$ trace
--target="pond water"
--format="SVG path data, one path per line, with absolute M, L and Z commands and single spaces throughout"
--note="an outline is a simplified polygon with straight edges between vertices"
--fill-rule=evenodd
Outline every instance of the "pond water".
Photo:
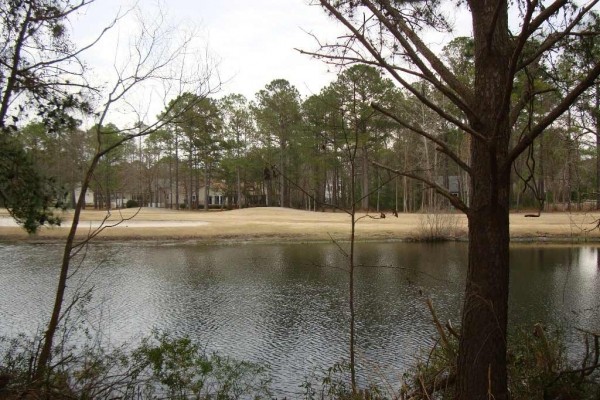
M 178 335 L 188 335 L 203 344 L 209 352 L 216 351 L 242 360 L 266 362 L 271 364 L 274 390 L 281 395 L 299 393 L 303 377 L 347 358 L 348 337 L 347 276 L 343 252 L 345 245 L 325 244 L 240 244 L 218 246 L 198 245 L 114 244 L 91 247 L 69 285 L 71 294 L 76 289 L 94 287 L 89 320 L 92 325 L 101 327 L 106 338 L 115 344 L 138 339 L 154 328 Z M 466 268 L 467 245 L 463 243 L 422 244 L 406 243 L 362 243 L 357 246 L 356 294 L 357 300 L 357 358 L 362 381 L 397 380 L 433 342 L 434 329 L 424 300 L 431 298 L 441 319 L 449 319 L 458 325 Z M 513 325 L 531 325 L 536 322 L 600 330 L 600 257 L 598 247 L 555 245 L 518 245 L 511 246 L 511 277 L 510 320 Z M 0 244 L 0 335 L 9 336 L 42 328 L 50 311 L 57 278 L 61 247 L 56 245 Z M 575 333 L 567 337 L 575 341 Z

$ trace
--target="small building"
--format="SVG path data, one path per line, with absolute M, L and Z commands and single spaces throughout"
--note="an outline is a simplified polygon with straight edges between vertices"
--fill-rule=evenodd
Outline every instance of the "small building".
M 445 181 L 445 177 L 441 176 L 437 176 L 436 183 L 441 186 L 448 190 L 453 196 L 460 197 L 461 191 L 461 181 L 459 176 L 453 175 L 447 176 L 447 186 Z
M 208 189 L 208 206 L 220 206 L 222 207 L 227 205 L 226 197 L 224 195 L 224 184 L 220 183 L 213 183 Z M 204 207 L 205 203 L 206 196 L 205 196 L 207 188 L 206 186 L 201 186 L 198 191 L 199 198 L 197 203 L 199 208 Z
M 94 192 L 89 187 L 86 191 L 85 196 L 85 207 L 93 207 L 94 205 Z M 81 193 L 81 186 L 79 185 L 73 189 L 73 202 L 74 202 L 73 206 L 75 206 L 75 204 L 79 198 L 79 197 Z

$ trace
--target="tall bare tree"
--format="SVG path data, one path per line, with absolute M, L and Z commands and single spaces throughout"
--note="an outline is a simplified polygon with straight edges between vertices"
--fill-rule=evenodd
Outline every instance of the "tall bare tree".
M 377 104 L 372 106 L 405 128 L 436 143 L 436 148 L 470 176 L 470 205 L 451 194 L 442 186 L 422 175 L 401 171 L 393 171 L 419 180 L 436 190 L 467 215 L 469 223 L 469 256 L 458 359 L 457 398 L 467 400 L 508 399 L 506 357 L 509 274 L 509 201 L 511 164 L 522 153 L 597 80 L 600 73 L 600 59 L 590 59 L 577 82 L 562 99 L 526 130 L 513 138 L 515 124 L 521 114 L 528 111 L 527 104 L 549 88 L 538 86 L 536 80 L 527 80 L 525 89 L 515 99 L 515 81 L 523 74 L 537 75 L 543 63 L 551 61 L 553 52 L 563 46 L 567 38 L 575 35 L 596 36 L 598 32 L 590 30 L 583 24 L 598 2 L 593 0 L 582 5 L 575 1 L 499 0 L 436 1 L 368 0 L 319 0 L 319 4 L 349 32 L 336 43 L 326 44 L 312 54 L 333 62 L 356 62 L 380 66 L 401 86 L 447 122 L 470 137 L 470 160 L 464 160 L 445 142 L 429 132 L 417 123 L 406 121 L 398 114 Z M 450 28 L 441 9 L 443 3 L 471 16 L 474 63 L 474 78 L 472 82 L 461 80 L 426 43 L 425 32 L 430 28 L 441 30 Z M 458 114 L 451 113 L 434 100 L 422 94 L 414 84 L 415 78 L 426 81 L 458 109 Z
M 52 313 L 45 332 L 41 349 L 34 372 L 34 380 L 39 383 L 43 383 L 49 371 L 54 337 L 61 319 L 64 299 L 71 262 L 89 244 L 91 240 L 107 228 L 123 222 L 123 218 L 109 222 L 110 212 L 101 225 L 80 240 L 77 235 L 81 212 L 85 204 L 85 194 L 93 178 L 94 172 L 103 158 L 124 144 L 136 138 L 142 137 L 162 129 L 169 123 L 178 118 L 180 114 L 170 112 L 174 104 L 170 100 L 185 92 L 194 94 L 201 101 L 221 86 L 214 70 L 214 65 L 210 59 L 193 60 L 186 56 L 193 50 L 193 36 L 186 35 L 177 40 L 166 33 L 170 30 L 159 10 L 159 16 L 145 16 L 140 12 L 135 20 L 128 23 L 136 25 L 139 33 L 134 36 L 128 58 L 114 67 L 115 77 L 103 96 L 97 111 L 94 132 L 96 138 L 95 149 L 83 177 L 80 195 L 77 200 L 70 229 L 66 240 Z M 146 84 L 151 85 L 158 96 L 146 101 L 162 101 L 165 111 L 157 119 L 144 121 L 147 114 L 147 108 L 137 108 L 132 106 L 135 102 L 135 92 Z M 115 108 L 122 112 L 125 108 L 135 120 L 130 126 L 111 133 L 119 140 L 108 140 L 104 134 L 104 128 L 108 123 L 108 119 Z M 184 114 L 188 109 L 184 107 L 179 111 Z

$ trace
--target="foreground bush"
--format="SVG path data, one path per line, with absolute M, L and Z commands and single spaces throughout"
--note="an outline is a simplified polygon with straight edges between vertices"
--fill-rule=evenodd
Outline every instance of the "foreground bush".
M 216 399 L 271 398 L 269 370 L 264 366 L 247 362 L 233 360 L 216 354 L 206 355 L 199 346 L 187 337 L 174 338 L 166 334 L 155 333 L 150 337 L 146 338 L 132 351 L 126 351 L 126 346 L 106 352 L 102 347 L 86 345 L 81 349 L 71 348 L 66 353 L 64 349 L 55 350 L 54 362 L 45 382 L 31 382 L 37 350 L 36 342 L 23 336 L 11 340 L 1 339 L 0 345 L 6 351 L 0 366 L 0 399 L 25 398 L 63 399 L 68 398 L 91 399 Z
M 107 351 L 95 341 L 87 341 L 83 348 L 59 346 L 53 356 L 53 364 L 45 382 L 31 382 L 39 342 L 21 336 L 12 340 L 0 339 L 0 347 L 5 355 L 0 364 L 0 399 L 34 398 L 57 399 L 247 399 L 272 399 L 273 395 L 269 387 L 271 382 L 268 368 L 258 364 L 234 360 L 214 354 L 209 356 L 189 337 L 175 338 L 167 334 L 153 333 L 132 350 L 125 346 Z M 519 330 L 512 335 L 509 345 L 509 372 L 511 400 L 600 400 L 600 335 L 590 332 L 581 332 L 585 339 L 583 358 L 574 364 L 567 359 L 564 344 L 564 337 L 560 330 L 546 329 L 537 323 L 533 328 Z M 427 352 L 425 359 L 404 375 L 403 386 L 395 388 L 384 388 L 371 385 L 352 394 L 349 378 L 349 366 L 343 362 L 305 378 L 301 386 L 302 398 L 309 400 L 333 399 L 350 400 L 398 399 L 403 400 L 450 400 L 454 398 L 454 384 L 458 343 L 458 335 L 451 325 L 442 326 L 433 313 L 439 337 L 435 347 Z
M 172 399 L 183 399 L 196 398 L 237 399 L 243 397 L 270 397 L 268 369 L 264 366 L 243 361 L 238 361 L 215 354 L 207 357 L 199 346 L 186 337 L 178 339 L 174 339 L 165 334 L 160 335 L 156 334 L 152 338 L 143 340 L 141 346 L 133 352 L 131 359 L 137 368 L 134 372 L 135 381 L 144 383 L 137 386 L 143 390 L 144 398 L 166 397 Z
M 568 360 L 565 349 L 564 335 L 557 329 L 548 329 L 536 323 L 532 328 L 519 329 L 511 336 L 508 345 L 508 363 L 509 389 L 512 400 L 600 400 L 600 334 L 582 331 L 585 348 L 582 360 L 575 363 Z M 429 399 L 452 400 L 455 394 L 456 359 L 458 352 L 458 335 L 451 325 L 442 326 L 433 313 L 439 336 L 435 346 L 428 354 L 427 358 L 404 376 L 406 380 L 398 397 L 402 399 L 421 400 Z

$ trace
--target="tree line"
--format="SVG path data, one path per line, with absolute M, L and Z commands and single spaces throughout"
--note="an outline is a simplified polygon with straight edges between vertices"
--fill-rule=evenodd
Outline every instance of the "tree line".
M 424 177 L 470 204 L 469 176 L 440 151 L 439 141 L 450 150 L 467 158 L 471 141 L 409 91 L 399 88 L 376 67 L 357 64 L 341 69 L 336 79 L 317 94 L 302 98 L 298 90 L 287 80 L 277 79 L 269 83 L 250 100 L 240 94 L 202 98 L 191 93 L 183 93 L 169 103 L 165 112 L 177 117 L 144 138 L 128 142 L 101 158 L 91 184 L 95 208 L 126 207 L 126 203 L 175 209 L 188 208 L 229 207 L 274 206 L 319 210 L 350 207 L 350 177 L 346 152 L 352 144 L 358 148 L 357 183 L 354 193 L 362 210 L 408 212 L 448 209 L 452 205 L 425 182 L 394 174 L 379 165 Z M 555 210 L 580 210 L 598 207 L 598 178 L 600 171 L 598 139 L 600 89 L 597 82 L 559 119 L 515 161 L 511 174 L 510 205 L 512 209 Z M 84 130 L 74 125 L 52 130 L 44 121 L 32 121 L 17 131 L 18 140 L 38 169 L 63 189 L 67 203 L 74 204 L 76 191 L 82 178 L 79 173 L 89 161 L 95 144 L 94 129 Z M 598 52 L 597 46 L 588 45 L 568 49 L 536 78 L 540 86 L 556 82 L 567 91 L 585 62 L 586 52 Z M 473 39 L 459 36 L 443 49 L 443 58 L 465 84 L 473 80 Z M 532 112 L 516 121 L 518 131 L 525 131 L 537 114 L 541 115 L 561 101 L 564 94 L 559 88 L 542 94 L 528 105 Z M 454 106 L 440 97 L 430 83 L 420 79 L 413 84 L 422 96 L 440 102 L 448 114 L 459 115 Z M 103 139 L 107 144 L 118 140 L 126 134 L 112 123 L 103 127 Z M 374 108 L 374 104 L 402 118 L 402 125 Z M 513 96 L 519 96 L 527 88 L 525 81 L 514 87 Z M 432 138 L 421 137 L 409 128 L 416 126 L 428 132 Z M 211 193 L 219 194 L 218 200 L 212 200 Z

